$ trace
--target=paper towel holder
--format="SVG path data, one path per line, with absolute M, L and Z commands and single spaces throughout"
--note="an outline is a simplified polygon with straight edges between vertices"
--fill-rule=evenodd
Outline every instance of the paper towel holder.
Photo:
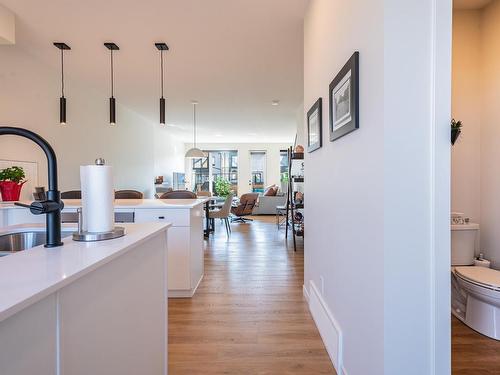
M 113 230 L 106 232 L 93 232 L 83 231 L 83 220 L 82 209 L 80 206 L 77 210 L 78 218 L 78 231 L 73 233 L 73 240 L 76 241 L 90 242 L 106 240 L 114 239 L 125 236 L 125 228 L 117 226 L 113 228 Z

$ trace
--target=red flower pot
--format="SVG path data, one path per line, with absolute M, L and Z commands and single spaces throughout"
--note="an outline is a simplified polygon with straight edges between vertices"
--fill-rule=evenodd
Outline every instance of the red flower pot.
M 0 181 L 0 190 L 1 196 L 3 201 L 18 201 L 20 197 L 21 190 L 23 185 L 26 181 L 22 182 L 23 183 L 18 183 L 11 181 Z

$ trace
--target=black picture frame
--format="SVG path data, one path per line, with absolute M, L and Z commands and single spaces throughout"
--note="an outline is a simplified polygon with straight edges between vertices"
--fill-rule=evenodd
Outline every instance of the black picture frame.
M 334 141 L 350 133 L 359 128 L 359 53 L 357 50 L 349 59 L 329 85 L 329 119 L 330 141 Z
M 310 153 L 322 147 L 322 98 L 320 97 L 312 106 L 307 113 L 307 151 Z

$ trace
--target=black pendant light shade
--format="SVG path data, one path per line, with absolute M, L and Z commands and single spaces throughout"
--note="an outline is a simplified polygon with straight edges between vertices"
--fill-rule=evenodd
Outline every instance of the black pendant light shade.
M 114 96 L 114 72 L 113 55 L 113 51 L 119 50 L 119 48 L 115 43 L 107 42 L 103 45 L 110 50 L 110 57 L 111 79 L 111 97 L 109 98 L 110 114 L 110 125 L 115 125 L 116 123 L 116 102 Z
M 161 97 L 160 100 L 160 124 L 165 124 L 165 98 Z
M 160 55 L 161 77 L 161 88 L 160 109 L 160 124 L 165 124 L 165 108 L 166 102 L 164 96 L 163 97 L 164 89 L 163 91 L 164 85 L 164 77 L 163 56 L 163 52 L 169 50 L 169 48 L 166 43 L 155 43 L 156 48 L 160 51 Z
M 65 125 L 66 123 L 66 99 L 63 95 L 61 98 L 60 96 L 60 123 L 61 125 Z
M 110 97 L 109 99 L 110 115 L 110 121 L 109 119 L 110 125 L 115 125 L 116 123 L 116 101 L 114 97 Z
M 61 126 L 66 124 L 66 99 L 64 95 L 64 50 L 68 50 L 72 49 L 65 43 L 59 42 L 54 42 L 53 45 L 61 51 L 61 96 L 59 102 L 59 106 L 60 122 Z

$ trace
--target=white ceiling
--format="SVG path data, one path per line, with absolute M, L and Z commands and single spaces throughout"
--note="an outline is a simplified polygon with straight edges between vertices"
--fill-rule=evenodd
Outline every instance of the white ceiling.
M 115 96 L 118 101 L 154 121 L 158 122 L 159 68 L 159 56 L 153 42 L 164 41 L 171 47 L 166 56 L 167 123 L 186 140 L 190 140 L 192 129 L 192 99 L 198 100 L 199 142 L 285 142 L 293 140 L 296 128 L 295 117 L 297 109 L 302 102 L 303 88 L 303 17 L 309 0 L 63 0 L 0 0 L 8 8 L 16 14 L 16 47 L 25 50 L 41 63 L 59 68 L 59 54 L 51 42 L 64 41 L 72 47 L 65 57 L 66 76 L 90 83 L 101 91 L 109 91 L 109 54 L 102 43 L 106 41 L 116 42 L 121 48 L 115 55 Z M 280 99 L 280 106 L 271 106 L 273 99 Z
M 453 5 L 454 9 L 480 9 L 488 4 L 493 0 L 453 0 Z

